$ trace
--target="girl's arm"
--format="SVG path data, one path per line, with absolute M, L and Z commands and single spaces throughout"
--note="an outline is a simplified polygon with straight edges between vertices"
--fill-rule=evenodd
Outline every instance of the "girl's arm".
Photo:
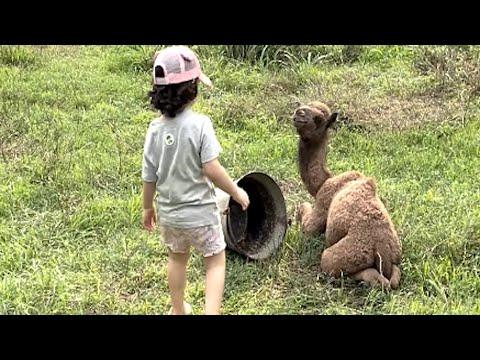
M 243 210 L 246 210 L 249 205 L 249 198 L 247 193 L 241 188 L 234 183 L 218 160 L 219 159 L 215 159 L 206 163 L 202 165 L 204 175 L 208 177 L 216 186 L 227 193 L 237 202 L 241 205 Z
M 143 210 L 142 223 L 145 228 L 150 231 L 152 230 L 156 222 L 156 217 L 153 202 L 155 192 L 156 184 L 155 182 L 143 182 Z

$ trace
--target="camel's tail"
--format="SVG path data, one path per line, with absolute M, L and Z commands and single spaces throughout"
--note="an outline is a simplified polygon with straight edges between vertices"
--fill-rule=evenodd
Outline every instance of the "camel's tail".
M 400 270 L 398 266 L 390 262 L 390 259 L 387 257 L 382 257 L 378 251 L 377 251 L 375 260 L 377 269 L 380 274 L 387 276 L 390 274 L 390 278 L 389 280 L 391 289 L 395 289 L 398 288 L 400 281 Z

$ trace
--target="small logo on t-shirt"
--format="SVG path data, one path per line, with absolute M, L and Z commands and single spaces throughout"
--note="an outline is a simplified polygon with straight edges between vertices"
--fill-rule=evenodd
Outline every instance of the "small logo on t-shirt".
M 169 146 L 173 144 L 174 142 L 174 136 L 172 134 L 168 133 L 167 133 L 164 138 L 164 140 L 165 144 Z

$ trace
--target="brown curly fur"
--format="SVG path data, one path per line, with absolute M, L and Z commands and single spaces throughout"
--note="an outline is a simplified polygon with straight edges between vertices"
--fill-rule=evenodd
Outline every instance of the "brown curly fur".
M 310 194 L 316 198 L 314 208 L 308 203 L 301 204 L 298 213 L 298 219 L 305 234 L 311 235 L 325 233 L 326 247 L 322 255 L 320 264 L 322 271 L 336 277 L 343 273 L 373 286 L 379 285 L 385 288 L 397 288 L 400 280 L 401 245 L 393 224 L 385 207 L 377 195 L 375 181 L 356 171 L 351 171 L 335 176 L 328 171 L 325 163 L 329 129 L 337 117 L 324 103 L 314 102 L 306 106 L 301 106 L 295 110 L 293 121 L 300 138 L 298 159 L 301 178 Z

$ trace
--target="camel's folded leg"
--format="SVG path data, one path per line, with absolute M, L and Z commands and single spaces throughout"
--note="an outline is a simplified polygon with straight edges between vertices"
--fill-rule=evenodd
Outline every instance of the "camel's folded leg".
M 368 249 L 364 249 L 356 242 L 348 235 L 347 235 L 333 245 L 325 249 L 321 258 L 321 267 L 322 271 L 337 278 L 343 273 L 347 275 L 352 275 L 357 273 L 360 271 L 374 266 L 374 258 Z
M 323 217 L 319 217 L 315 211 L 310 203 L 304 203 L 300 204 L 298 211 L 296 220 L 300 222 L 301 230 L 304 234 L 309 236 L 319 234 L 325 232 L 325 220 Z
M 373 287 L 379 286 L 383 289 L 390 290 L 391 285 L 389 280 L 382 275 L 374 268 L 369 268 L 358 272 L 352 275 L 355 280 L 362 281 L 368 284 Z
M 369 250 L 362 248 L 362 244 L 358 244 L 347 235 L 336 243 L 325 250 L 322 255 L 321 262 L 321 270 L 335 277 L 339 276 L 343 273 L 350 276 L 355 280 L 362 281 L 372 286 L 380 286 L 385 289 L 390 290 L 390 281 L 382 275 L 374 267 L 375 259 Z

